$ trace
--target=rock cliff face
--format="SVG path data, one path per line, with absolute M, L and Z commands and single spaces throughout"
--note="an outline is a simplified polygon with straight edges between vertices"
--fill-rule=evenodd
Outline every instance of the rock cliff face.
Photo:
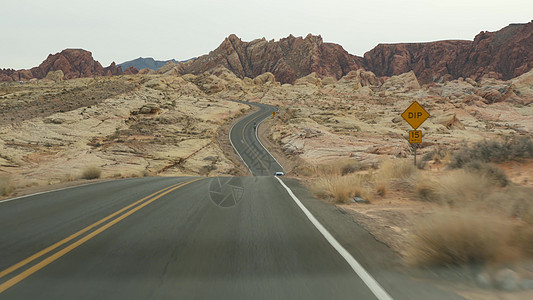
M 419 83 L 441 82 L 461 78 L 469 78 L 477 81 L 483 78 L 491 78 L 508 80 L 530 71 L 533 67 L 533 21 L 526 24 L 512 24 L 496 32 L 480 32 L 473 41 L 451 40 L 425 43 L 380 44 L 362 57 L 351 55 L 338 44 L 324 43 L 321 36 L 308 35 L 304 38 L 291 36 L 278 41 L 259 39 L 249 42 L 244 42 L 233 34 L 226 38 L 218 48 L 206 55 L 183 63 L 169 62 L 159 69 L 157 73 L 170 75 L 201 74 L 221 67 L 226 68 L 240 78 L 255 78 L 264 73 L 271 72 L 280 83 L 294 83 L 299 79 L 313 73 L 319 78 L 328 78 L 338 80 L 352 71 L 363 69 L 371 71 L 378 77 L 390 77 L 413 71 Z M 92 56 L 91 52 L 79 49 L 68 49 L 50 56 L 40 66 L 27 70 L 0 69 L 0 81 L 15 81 L 35 78 L 42 79 L 50 72 L 62 70 L 65 79 L 138 73 L 137 68 L 129 68 L 124 71 L 113 63 L 104 69 Z M 387 78 L 381 78 L 382 83 Z
M 241 78 L 247 77 L 254 78 L 266 72 L 271 72 L 282 83 L 294 83 L 296 79 L 303 77 L 313 72 L 322 77 L 330 76 L 339 79 L 350 71 L 364 67 L 363 59 L 348 53 L 339 45 L 328 43 L 323 43 L 322 37 L 309 35 L 305 38 L 290 36 L 279 41 L 268 41 L 264 38 L 245 43 L 235 35 L 229 35 L 218 48 L 206 55 L 202 56 L 195 60 L 183 64 L 182 74 L 199 74 L 221 66 L 227 68 Z
M 365 67 L 379 76 L 391 76 L 414 71 L 420 83 L 427 83 L 435 81 L 446 81 L 462 77 L 477 80 L 484 78 L 491 78 L 507 80 L 518 76 L 527 72 L 533 68 L 533 21 L 526 24 L 512 24 L 496 32 L 480 32 L 473 41 L 443 41 L 428 43 L 390 44 L 381 44 L 364 54 Z
M 91 52 L 81 49 L 67 49 L 58 53 L 49 55 L 40 65 L 29 70 L 0 69 L 0 81 L 9 81 L 28 80 L 34 78 L 40 79 L 45 78 L 49 72 L 62 71 L 65 76 L 61 79 L 69 79 L 87 77 L 120 75 L 124 73 L 121 68 L 116 66 L 114 62 L 109 66 L 104 69 L 99 62 L 94 60 Z M 128 73 L 135 74 L 139 70 L 133 69 L 129 69 Z

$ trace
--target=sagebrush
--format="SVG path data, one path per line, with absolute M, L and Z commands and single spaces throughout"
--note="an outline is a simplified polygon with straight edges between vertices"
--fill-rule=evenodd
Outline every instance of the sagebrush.
M 97 179 L 101 177 L 101 171 L 99 167 L 94 166 L 90 166 L 90 167 L 85 168 L 82 173 L 82 178 L 85 179 L 89 180 L 93 179 Z

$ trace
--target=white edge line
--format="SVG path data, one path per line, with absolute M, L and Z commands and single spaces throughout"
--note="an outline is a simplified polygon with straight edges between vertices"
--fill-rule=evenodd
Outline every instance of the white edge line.
M 231 127 L 229 132 L 228 137 L 232 146 L 234 150 L 238 155 L 248 169 L 251 175 L 253 176 L 253 173 L 243 158 L 237 150 L 232 141 L 231 137 L 231 133 L 235 125 L 239 123 L 240 122 L 237 122 Z
M 311 213 L 294 194 L 292 191 L 280 178 L 276 177 L 276 178 L 287 191 L 288 193 L 312 223 L 333 247 L 347 262 L 355 272 L 369 288 L 378 299 L 383 300 L 392 300 L 392 298 L 381 286 L 352 256 L 326 229 Z
M 20 199 L 34 196 L 49 193 L 66 190 L 70 189 L 75 188 L 92 185 L 95 184 L 107 182 L 112 180 L 113 179 L 109 180 L 102 181 L 96 182 L 94 182 L 78 185 L 62 188 L 46 191 L 34 193 L 32 194 L 24 195 L 13 198 L 6 199 L 4 200 L 0 200 L 0 203 L 8 202 Z
M 266 120 L 266 118 L 264 118 L 264 119 L 260 121 L 255 130 L 256 139 L 258 140 L 261 145 L 266 151 L 276 162 L 282 169 L 283 172 L 285 172 L 284 168 L 283 167 L 275 157 L 268 150 L 262 143 L 258 136 L 257 132 L 259 127 L 264 120 Z

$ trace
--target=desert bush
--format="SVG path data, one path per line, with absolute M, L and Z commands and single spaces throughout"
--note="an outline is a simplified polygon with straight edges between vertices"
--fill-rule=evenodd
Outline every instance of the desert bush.
M 69 182 L 73 181 L 77 179 L 73 174 L 67 173 L 68 174 L 64 174 L 62 179 L 60 180 L 63 182 Z
M 15 189 L 9 176 L 0 176 L 0 196 L 7 196 L 11 194 L 14 190 Z
M 89 166 L 91 167 L 88 167 L 83 170 L 81 178 L 84 179 L 90 180 L 92 179 L 96 179 L 100 178 L 101 174 L 101 171 L 99 167 L 93 166 Z
M 503 212 L 510 217 L 521 220 L 533 226 L 533 197 L 531 196 L 533 193 L 533 188 L 520 186 L 508 186 L 507 188 L 498 190 L 490 195 L 487 199 L 485 209 L 498 212 Z
M 476 173 L 489 179 L 495 182 L 498 186 L 504 187 L 508 185 L 509 181 L 505 173 L 500 169 L 494 165 L 488 163 L 484 163 L 477 161 L 472 162 L 464 164 L 464 169 L 470 172 Z
M 383 180 L 381 180 L 377 179 L 375 185 L 376 189 L 376 193 L 380 196 L 383 197 L 386 195 L 387 189 L 387 182 Z
M 360 162 L 353 159 L 339 159 L 326 164 L 312 165 L 303 163 L 295 169 L 295 172 L 301 175 L 310 177 L 314 176 L 318 176 L 322 177 L 327 176 L 338 175 L 343 176 L 347 175 L 363 170 L 370 168 L 370 166 L 366 164 Z
M 473 161 L 488 162 L 493 162 L 497 163 L 502 162 L 522 159 L 527 158 L 533 158 L 533 140 L 529 137 L 522 137 L 518 138 L 511 138 L 503 141 L 485 140 L 464 148 L 454 153 L 448 166 L 451 168 L 461 168 L 466 164 Z
M 421 161 L 424 162 L 430 161 L 432 160 L 438 163 L 448 160 L 450 156 L 450 152 L 445 148 L 439 146 L 431 151 L 426 153 L 422 156 Z
M 395 179 L 406 179 L 412 176 L 416 173 L 417 169 L 411 160 L 405 160 L 386 160 L 382 162 L 376 174 L 378 178 Z
M 370 194 L 367 187 L 364 186 L 365 179 L 362 175 L 352 174 L 347 176 L 343 176 L 335 175 L 327 177 L 322 177 L 314 181 L 311 186 L 311 190 L 317 197 L 325 199 L 332 199 L 338 203 L 346 203 L 351 197 L 360 197 L 370 202 Z
M 369 166 L 362 163 L 358 161 L 351 159 L 347 159 L 349 160 L 342 160 L 338 162 L 342 176 L 354 173 L 358 171 L 365 170 L 369 168 Z
M 419 200 L 439 203 L 453 206 L 458 205 L 475 202 L 482 202 L 491 192 L 494 188 L 493 182 L 486 177 L 476 173 L 472 173 L 462 170 L 458 170 L 437 178 L 429 177 L 418 178 L 416 185 L 416 192 Z
M 509 251 L 513 251 L 510 240 L 513 229 L 510 222 L 505 221 L 495 216 L 467 211 L 458 212 L 446 211 L 438 211 L 428 216 L 414 220 L 411 234 L 409 238 L 406 254 L 406 259 L 408 263 L 416 265 L 459 265 L 469 263 L 483 263 L 497 260 Z

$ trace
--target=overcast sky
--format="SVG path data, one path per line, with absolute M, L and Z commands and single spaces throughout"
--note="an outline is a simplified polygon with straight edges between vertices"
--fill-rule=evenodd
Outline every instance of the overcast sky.
M 527 23 L 533 19 L 533 0 L 391 0 L 372 1 L 346 0 L 221 0 L 217 1 L 197 0 L 192 1 L 170 0 L 84 0 L 0 0 L 0 68 L 30 68 L 38 65 L 50 54 L 56 53 L 66 48 L 81 48 L 91 51 L 96 59 L 105 67 L 113 61 L 119 63 L 139 57 L 152 57 L 159 60 L 174 59 L 183 60 L 206 54 L 220 45 L 224 38 L 233 32 L 246 42 L 261 37 L 278 40 L 289 35 L 305 36 L 309 33 L 322 36 L 325 42 L 341 44 L 349 53 L 361 56 L 380 43 L 411 42 L 423 42 L 447 39 L 471 39 L 481 31 L 495 31 L 512 23 Z

